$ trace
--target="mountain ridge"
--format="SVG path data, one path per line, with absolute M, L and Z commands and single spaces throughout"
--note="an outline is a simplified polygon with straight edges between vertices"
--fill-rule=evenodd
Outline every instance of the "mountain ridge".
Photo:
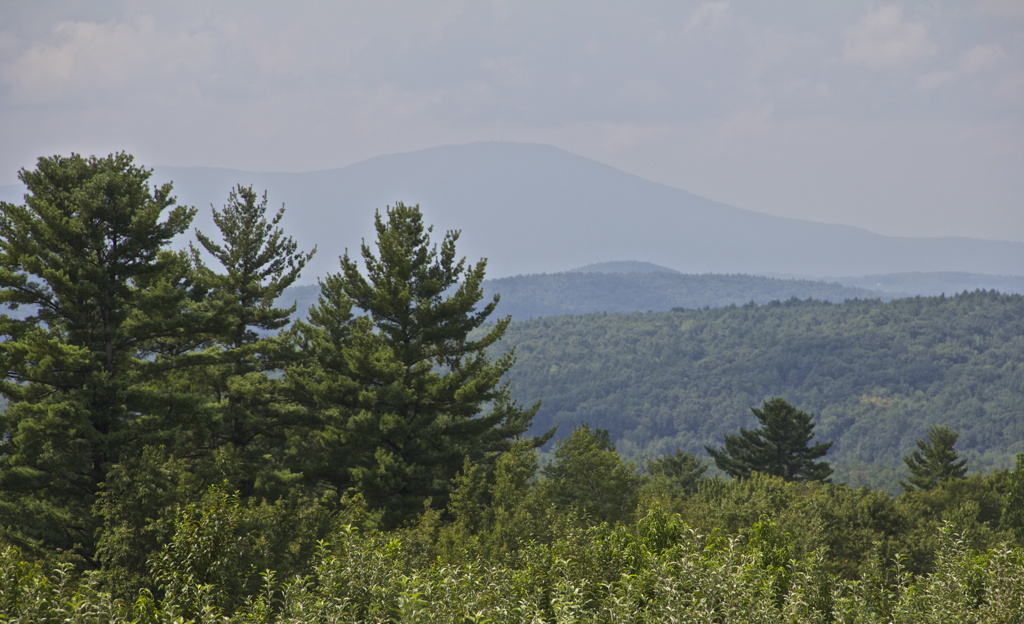
M 421 205 L 426 221 L 435 225 L 435 239 L 445 230 L 462 230 L 459 251 L 471 260 L 488 257 L 488 276 L 497 277 L 567 270 L 616 258 L 635 257 L 685 273 L 796 273 L 817 276 L 946 271 L 1018 275 L 1024 273 L 1024 243 L 951 237 L 935 238 L 886 237 L 857 227 L 777 217 L 721 203 L 546 145 L 500 142 L 482 142 L 379 156 L 341 168 L 299 173 L 257 173 L 207 167 L 156 167 L 153 182 L 173 181 L 180 203 L 201 207 L 195 225 L 207 234 L 214 231 L 208 205 L 222 205 L 236 182 L 268 191 L 270 206 L 287 205 L 284 227 L 305 250 L 317 246 L 320 252 L 307 268 L 304 283 L 338 269 L 337 257 L 347 249 L 356 256 L 361 242 L 375 239 L 372 213 L 398 201 Z

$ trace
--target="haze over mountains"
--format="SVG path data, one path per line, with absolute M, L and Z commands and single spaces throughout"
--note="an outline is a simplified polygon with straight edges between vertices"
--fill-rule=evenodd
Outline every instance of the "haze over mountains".
M 286 229 L 304 249 L 317 245 L 319 252 L 303 274 L 306 284 L 338 267 L 337 258 L 346 248 L 355 253 L 362 239 L 373 240 L 373 211 L 400 201 L 420 204 L 436 235 L 451 228 L 463 230 L 458 249 L 471 260 L 487 257 L 489 278 L 569 270 L 593 263 L 640 259 L 687 273 L 788 273 L 804 276 L 855 275 L 947 271 L 1002 275 L 1024 275 L 1024 243 L 955 238 L 891 238 L 852 227 L 781 218 L 729 206 L 623 172 L 612 167 L 546 145 L 497 142 L 483 142 L 381 156 L 340 169 L 302 173 L 253 173 L 213 168 L 156 167 L 154 181 L 173 181 L 179 202 L 201 208 L 195 225 L 206 232 L 214 232 L 209 205 L 222 206 L 232 185 L 240 183 L 269 191 L 270 206 L 287 205 Z M 0 200 L 22 202 L 20 187 L 0 187 Z

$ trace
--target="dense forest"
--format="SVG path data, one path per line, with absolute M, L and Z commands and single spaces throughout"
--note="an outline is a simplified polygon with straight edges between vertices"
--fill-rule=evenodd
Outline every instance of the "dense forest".
M 960 448 L 977 471 L 1011 466 L 1014 454 L 1024 451 L 1024 421 L 1021 417 L 1021 398 L 1024 393 L 1024 297 L 982 291 L 946 297 L 917 297 L 890 301 L 854 300 L 838 304 L 808 300 L 647 314 L 597 314 L 549 318 L 513 323 L 497 351 L 515 347 L 517 362 L 508 375 L 516 397 L 524 401 L 544 400 L 534 422 L 538 430 L 586 421 L 608 428 L 627 456 L 657 455 L 679 446 L 692 452 L 753 421 L 748 408 L 777 395 L 818 416 L 818 438 L 836 441 L 829 454 L 839 481 L 900 491 L 897 484 L 904 456 L 931 424 L 947 424 L 961 431 Z
M 198 232 L 189 251 L 174 251 L 169 243 L 188 229 L 196 210 L 175 204 L 170 185 L 151 187 L 148 172 L 123 153 L 103 158 L 51 157 L 18 174 L 29 190 L 25 205 L 0 204 L 0 301 L 17 314 L 0 314 L 0 392 L 9 402 L 0 417 L 0 620 L 20 622 L 759 622 L 1013 622 L 1024 617 L 1024 453 L 1011 469 L 978 471 L 981 430 L 969 428 L 969 416 L 933 424 L 913 441 L 902 493 L 848 486 L 830 464 L 832 447 L 849 449 L 850 422 L 835 442 L 839 413 L 805 411 L 826 398 L 813 393 L 761 399 L 760 388 L 806 378 L 842 380 L 848 368 L 877 383 L 860 403 L 886 408 L 902 401 L 927 400 L 942 374 L 992 413 L 1020 389 L 1021 298 L 982 292 L 938 299 L 832 304 L 804 301 L 654 314 L 569 316 L 511 324 L 482 293 L 486 261 L 469 264 L 457 254 L 458 231 L 434 241 L 418 207 L 399 203 L 375 215 L 376 238 L 324 279 L 306 319 L 293 321 L 294 308 L 275 306 L 316 250 L 303 251 L 282 231 L 283 210 L 269 211 L 267 195 L 239 185 L 213 215 L 219 234 Z M 650 422 L 652 435 L 676 436 L 681 445 L 636 461 L 621 453 L 647 424 L 609 430 L 610 415 L 591 408 L 591 423 L 563 424 L 558 440 L 538 404 L 513 397 L 535 377 L 548 379 L 552 396 L 589 380 L 604 385 L 610 406 L 643 385 L 660 358 L 666 365 L 661 390 L 695 379 L 717 388 L 700 367 L 712 363 L 739 401 L 705 414 L 705 425 L 724 413 L 727 426 L 680 435 L 673 421 Z M 993 457 L 1003 458 L 1015 433 L 1007 428 L 992 435 Z M 715 465 L 690 450 L 694 439 L 707 441 Z M 565 324 L 563 344 L 540 330 Z M 525 373 L 520 382 L 513 344 L 519 344 Z M 928 368 L 919 352 L 947 358 Z M 775 359 L 746 364 L 760 349 Z M 860 367 L 889 366 L 874 377 Z M 549 346 L 566 352 L 556 364 Z M 755 418 L 730 411 L 738 404 Z

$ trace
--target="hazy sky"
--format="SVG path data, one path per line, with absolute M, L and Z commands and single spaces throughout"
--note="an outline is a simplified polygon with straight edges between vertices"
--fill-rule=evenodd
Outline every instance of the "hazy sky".
M 3 0 L 0 11 L 0 184 L 16 183 L 16 171 L 41 155 L 130 151 L 145 165 L 203 165 L 262 171 L 297 171 L 336 168 L 381 154 L 490 139 L 551 144 L 645 177 L 744 208 L 784 216 L 860 226 L 882 234 L 916 236 L 953 235 L 1024 241 L 1024 1 L 889 3 L 829 2 L 600 2 L 541 1 L 487 2 L 26 2 Z

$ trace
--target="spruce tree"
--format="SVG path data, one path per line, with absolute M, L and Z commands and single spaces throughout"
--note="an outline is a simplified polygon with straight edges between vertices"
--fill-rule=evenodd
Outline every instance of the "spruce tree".
M 120 153 L 104 158 L 79 156 L 40 158 L 36 170 L 18 172 L 28 190 L 24 205 L 0 204 L 0 303 L 30 308 L 26 318 L 0 317 L 0 364 L 5 372 L 0 390 L 11 402 L 0 418 L 0 522 L 6 538 L 22 544 L 71 551 L 91 559 L 98 520 L 92 508 L 109 468 L 126 456 L 136 455 L 148 444 L 172 443 L 178 431 L 194 426 L 192 397 L 168 392 L 157 383 L 166 369 L 188 364 L 180 358 L 197 347 L 208 317 L 195 309 L 190 297 L 187 257 L 166 250 L 171 239 L 187 229 L 195 209 L 177 206 L 169 184 L 153 188 L 148 183 L 151 172 L 135 165 L 131 156 Z
M 928 441 L 916 440 L 918 449 L 903 458 L 911 473 L 911 477 L 905 481 L 900 479 L 901 486 L 906 490 L 931 490 L 945 481 L 964 478 L 967 472 L 966 460 L 959 460 L 959 455 L 953 448 L 960 434 L 947 426 L 931 426 L 928 431 Z
M 781 477 L 788 481 L 817 481 L 828 482 L 833 471 L 826 462 L 813 461 L 826 454 L 834 442 L 809 444 L 814 435 L 813 416 L 799 410 L 780 397 L 763 401 L 762 408 L 750 407 L 762 426 L 753 430 L 740 429 L 739 434 L 725 434 L 723 449 L 705 448 L 714 460 L 717 467 L 735 478 L 748 478 L 753 471 Z
M 523 409 L 510 399 L 508 387 L 499 382 L 515 361 L 511 352 L 492 361 L 484 351 L 502 337 L 511 319 L 498 319 L 491 327 L 484 327 L 498 299 L 480 305 L 486 260 L 469 267 L 456 254 L 457 231 L 447 232 L 439 249 L 430 242 L 431 227 L 425 226 L 418 207 L 399 203 L 387 210 L 386 219 L 376 214 L 377 253 L 364 243 L 361 249 L 366 276 L 347 253 L 341 259 L 341 272 L 323 279 L 320 302 L 311 310 L 309 323 L 296 324 L 310 362 L 288 370 L 297 395 L 317 412 L 319 431 L 306 456 L 312 461 L 306 473 L 339 489 L 352 488 L 361 493 L 372 507 L 385 511 L 384 522 L 394 526 L 422 512 L 425 500 L 432 499 L 435 508 L 445 508 L 452 480 L 468 459 L 486 469 L 529 427 L 538 406 Z M 539 446 L 550 435 L 532 440 Z

